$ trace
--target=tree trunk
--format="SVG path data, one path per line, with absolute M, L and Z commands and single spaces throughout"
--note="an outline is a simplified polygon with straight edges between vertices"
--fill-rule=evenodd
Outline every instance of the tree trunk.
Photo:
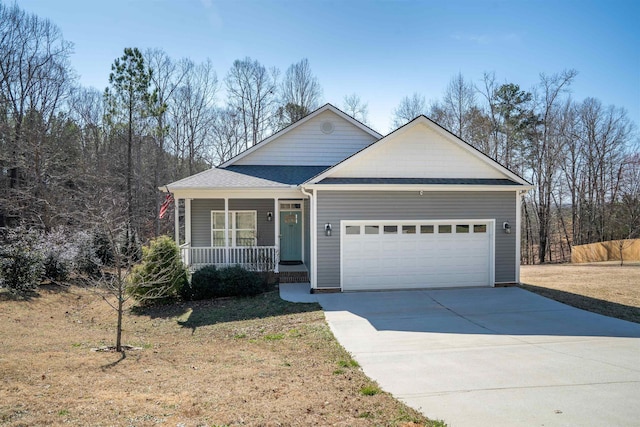
M 133 108 L 132 101 L 130 101 L 129 108 L 128 134 L 127 145 L 127 211 L 129 228 L 133 227 L 134 222 L 133 201 L 132 187 L 133 161 L 132 155 L 133 141 Z M 130 94 L 130 99 L 132 99 L 133 94 Z
M 117 264 L 117 282 L 118 280 L 117 289 L 117 318 L 116 341 L 116 352 L 122 352 L 121 338 L 122 334 L 122 327 L 123 309 L 125 294 L 123 272 L 122 273 L 121 256 L 116 256 L 115 260 Z
M 118 295 L 118 308 L 117 312 L 118 314 L 117 322 L 116 345 L 116 351 L 122 352 L 121 338 L 122 334 L 122 329 L 123 307 L 123 295 Z M 122 283 L 120 283 L 119 286 L 120 287 L 119 292 L 120 293 L 124 292 Z

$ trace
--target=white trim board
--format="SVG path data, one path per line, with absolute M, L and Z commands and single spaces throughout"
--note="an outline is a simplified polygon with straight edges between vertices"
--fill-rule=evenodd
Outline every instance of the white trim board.
M 460 192 L 481 191 L 479 192 L 494 191 L 507 191 L 518 192 L 524 189 L 529 190 L 532 186 L 525 187 L 518 185 L 481 185 L 459 184 L 305 184 L 303 188 L 332 191 L 394 191 L 415 192 L 419 194 L 421 192 L 441 192 L 445 191 Z

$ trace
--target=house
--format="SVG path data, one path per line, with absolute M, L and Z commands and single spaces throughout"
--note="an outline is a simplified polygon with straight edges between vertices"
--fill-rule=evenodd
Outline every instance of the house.
M 208 264 L 241 264 L 254 269 L 281 271 L 294 269 L 308 276 L 311 292 L 485 286 L 519 282 L 521 197 L 532 185 L 426 117 L 420 116 L 384 137 L 328 103 L 307 116 L 217 167 L 167 185 L 176 200 L 184 199 L 184 243 L 181 248 L 185 262 L 193 268 Z M 176 239 L 181 242 L 179 220 L 176 208 Z

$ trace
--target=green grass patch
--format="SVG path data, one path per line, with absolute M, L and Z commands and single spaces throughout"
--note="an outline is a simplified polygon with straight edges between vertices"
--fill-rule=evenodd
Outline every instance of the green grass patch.
M 336 375 L 340 375 L 345 373 L 345 370 L 341 369 L 337 369 L 333 371 L 333 374 Z
M 372 385 L 369 385 L 365 386 L 360 389 L 360 393 L 365 396 L 373 396 L 378 394 L 382 391 L 376 386 Z
M 69 410 L 65 409 L 63 409 L 58 411 L 58 416 L 68 416 L 70 414 Z
M 363 412 L 358 415 L 358 418 L 366 419 L 370 419 L 374 418 L 374 416 L 371 412 L 365 411 L 367 412 Z
M 302 333 L 297 329 L 292 329 L 288 332 L 288 336 L 292 337 L 293 338 L 298 338 L 302 336 Z
M 342 360 L 338 361 L 338 366 L 342 368 L 355 368 L 360 367 L 359 363 L 356 361 L 352 359 L 347 359 L 349 360 Z
M 275 334 L 268 334 L 264 336 L 264 339 L 268 341 L 275 341 L 284 339 L 285 335 L 281 333 L 277 333 Z
M 397 416 L 394 420 L 394 425 L 398 425 L 398 424 L 402 425 L 406 423 L 412 423 L 422 425 L 422 420 L 414 415 L 408 412 L 405 408 L 401 408 L 398 412 Z M 448 427 L 444 421 L 438 420 L 430 420 L 430 424 L 425 425 L 431 427 Z

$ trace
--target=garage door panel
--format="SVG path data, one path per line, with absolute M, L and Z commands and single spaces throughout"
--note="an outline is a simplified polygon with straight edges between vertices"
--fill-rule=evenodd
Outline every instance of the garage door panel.
M 372 223 L 350 221 L 348 225 L 361 225 L 361 230 L 365 229 L 364 225 L 376 225 L 381 232 L 377 234 L 346 235 L 342 227 L 342 290 L 364 290 L 475 286 L 490 286 L 492 236 L 491 231 L 491 223 L 485 220 L 464 221 L 454 221 L 449 222 L 419 221 L 406 228 L 416 233 L 401 234 L 403 224 L 384 221 Z M 486 225 L 486 232 L 474 233 L 473 223 Z M 438 233 L 439 224 L 451 225 L 442 229 L 449 229 L 452 233 Z M 398 230 L 397 234 L 383 234 L 385 224 L 390 226 L 386 230 Z M 429 225 L 434 227 L 424 227 L 425 231 L 433 229 L 434 233 L 421 232 L 421 225 Z M 456 225 L 468 225 L 457 229 Z M 459 230 L 469 232 L 455 232 Z

